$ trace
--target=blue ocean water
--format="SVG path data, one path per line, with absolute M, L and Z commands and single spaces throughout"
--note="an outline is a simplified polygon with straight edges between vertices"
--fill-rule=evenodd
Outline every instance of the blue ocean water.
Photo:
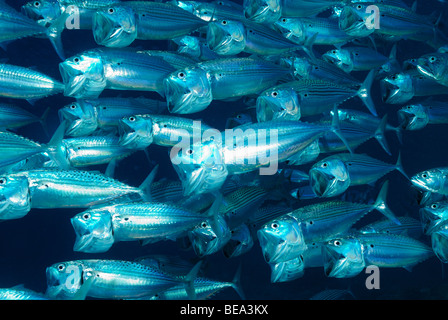
M 206 277 L 229 282 L 233 277 L 239 265 L 242 264 L 241 284 L 247 299 L 262 300 L 286 300 L 307 299 L 325 289 L 350 289 L 358 299 L 448 299 L 448 277 L 441 262 L 435 257 L 415 266 L 411 272 L 404 269 L 381 269 L 380 289 L 370 291 L 365 285 L 367 275 L 363 273 L 351 279 L 336 279 L 326 277 L 322 268 L 307 269 L 302 278 L 287 283 L 270 283 L 270 266 L 264 261 L 260 247 L 257 242 L 251 251 L 240 257 L 228 259 L 220 252 L 206 258 Z M 96 258 L 130 260 L 150 254 L 179 255 L 187 260 L 196 258 L 192 249 L 182 249 L 176 242 L 166 241 L 144 246 L 136 242 L 121 242 L 114 245 L 107 253 L 98 254 L 73 252 L 75 237 L 69 218 L 83 210 L 79 209 L 64 209 L 42 210 L 34 209 L 22 219 L 0 222 L 0 287 L 5 288 L 21 284 L 40 293 L 46 290 L 45 268 L 55 263 L 70 260 Z M 447 125 L 435 125 L 416 132 L 404 132 L 401 146 L 393 132 L 388 132 L 386 136 L 393 154 L 389 157 L 373 139 L 356 149 L 356 153 L 366 153 L 373 157 L 394 164 L 400 151 L 404 168 L 409 176 L 428 168 L 446 166 L 448 151 Z M 60 61 L 48 39 L 27 38 L 11 42 L 5 51 L 0 51 L 0 58 L 9 64 L 31 67 L 60 80 L 58 65 Z M 149 152 L 151 165 L 143 152 L 139 152 L 121 161 L 117 168 L 115 178 L 131 185 L 139 185 L 157 162 L 160 166 L 158 178 L 178 179 L 165 149 L 151 145 Z M 397 216 L 419 217 L 416 194 L 411 185 L 400 173 L 395 171 L 389 174 L 374 187 L 377 191 L 380 183 L 386 179 L 390 181 L 388 204 Z M 193 119 L 202 119 L 215 128 L 224 129 L 226 119 L 245 107 L 241 101 L 230 103 L 215 101 L 204 112 L 187 116 Z M 39 100 L 32 106 L 26 101 L 16 100 L 10 101 L 36 114 L 42 114 L 47 107 L 51 107 L 48 123 L 48 131 L 53 133 L 59 123 L 57 112 L 59 108 L 71 102 L 72 98 L 57 95 Z M 67 57 L 97 46 L 90 31 L 82 30 L 66 30 L 63 34 L 64 49 Z M 432 48 L 414 41 L 403 40 L 399 42 L 397 55 L 400 62 L 432 52 Z M 382 103 L 378 80 L 372 88 L 372 95 L 380 116 L 388 114 L 391 125 L 397 125 L 396 111 L 402 106 Z M 16 131 L 20 134 L 40 142 L 49 141 L 40 124 L 33 124 Z M 422 14 L 446 13 L 446 4 L 432 0 L 418 3 L 418 12 Z M 143 96 L 156 99 L 162 99 L 155 93 L 105 91 L 101 97 L 134 97 Z M 131 46 L 146 49 L 167 49 L 166 41 L 135 41 Z M 212 297 L 216 299 L 240 299 L 232 289 L 227 289 Z M 355 99 L 344 103 L 344 108 L 364 109 L 359 100 Z M 360 220 L 361 225 L 382 217 L 379 213 L 375 212 Z M 6 1 L 18 11 L 26 0 Z M 315 47 L 317 52 L 324 53 L 329 47 Z M 448 101 L 447 96 L 437 96 L 438 101 Z M 365 73 L 357 73 L 355 77 L 364 80 Z M 91 169 L 104 171 L 104 166 Z M 421 239 L 430 245 L 430 238 Z M 310 166 L 302 166 L 302 170 L 306 171 Z M 379 47 L 385 52 L 390 49 Z M 365 188 L 357 188 L 362 192 Z

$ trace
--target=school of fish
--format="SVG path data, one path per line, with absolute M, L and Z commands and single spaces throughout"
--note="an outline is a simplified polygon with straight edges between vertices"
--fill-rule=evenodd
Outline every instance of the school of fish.
M 391 148 L 385 133 L 393 132 L 394 146 L 401 146 L 408 131 L 424 130 L 427 126 L 448 124 L 448 104 L 433 97 L 448 94 L 448 39 L 439 26 L 442 16 L 420 14 L 419 4 L 400 0 L 363 1 L 347 0 L 225 0 L 203 1 L 36 0 L 13 5 L 0 0 L 0 42 L 4 44 L 36 38 L 48 41 L 57 58 L 51 62 L 60 73 L 56 78 L 26 64 L 0 63 L 0 220 L 5 227 L 10 220 L 23 218 L 32 211 L 74 209 L 79 211 L 70 220 L 74 235 L 73 251 L 89 254 L 89 259 L 49 262 L 45 273 L 47 289 L 37 293 L 21 285 L 0 289 L 0 299 L 27 300 L 66 299 L 206 299 L 230 287 L 244 300 L 244 265 L 236 270 L 233 280 L 208 278 L 203 263 L 210 256 L 220 254 L 235 260 L 252 250 L 258 250 L 271 270 L 271 283 L 295 281 L 306 276 L 306 268 L 320 268 L 328 278 L 353 278 L 370 266 L 410 269 L 420 263 L 448 262 L 448 167 L 420 166 L 419 172 L 408 172 L 403 166 L 400 148 Z M 143 255 L 131 261 L 99 258 L 119 242 L 139 242 L 144 250 L 163 240 L 180 242 L 195 258 L 194 263 L 172 255 Z M 418 193 L 419 217 L 389 209 L 389 175 L 395 172 L 407 188 Z M 139 152 L 148 157 L 146 177 L 141 177 L 141 185 L 129 185 L 113 176 L 122 159 L 129 159 Z M 69 49 L 72 29 L 88 30 L 97 47 L 86 47 L 73 54 Z M 202 112 L 215 110 L 220 102 L 233 114 L 223 127 L 214 127 Z M 400 57 L 400 45 L 413 40 L 427 53 L 404 61 Z M 49 140 L 36 142 L 33 137 L 20 134 L 22 127 L 40 122 Z M 167 179 L 153 160 L 155 152 L 162 152 L 178 179 Z M 356 149 L 372 139 L 391 161 L 384 161 Z M 50 105 L 41 111 L 32 108 L 33 103 L 59 95 L 72 101 L 66 105 Z M 327 290 L 312 299 L 334 299 L 352 292 Z M 353 199 L 349 193 L 361 185 L 373 189 L 371 194 Z M 362 224 L 362 218 L 379 213 L 376 223 Z M 56 114 L 60 122 L 47 124 L 48 114 Z M 28 100 L 30 108 L 16 106 L 19 100 Z M 390 121 L 393 112 L 397 123 Z

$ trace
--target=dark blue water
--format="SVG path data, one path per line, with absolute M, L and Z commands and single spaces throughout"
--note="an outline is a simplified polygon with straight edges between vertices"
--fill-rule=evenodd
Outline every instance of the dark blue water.
M 402 269 L 381 269 L 380 290 L 367 290 L 365 284 L 367 275 L 363 273 L 352 279 L 335 279 L 325 277 L 322 268 L 306 269 L 304 277 L 291 282 L 270 284 L 270 268 L 263 258 L 257 242 L 250 252 L 238 258 L 228 259 L 220 252 L 206 258 L 207 262 L 206 277 L 231 281 L 238 266 L 242 264 L 242 286 L 247 299 L 266 300 L 281 300 L 307 299 L 316 293 L 325 289 L 351 289 L 358 299 L 444 299 L 448 297 L 448 275 L 444 276 L 442 263 L 434 257 L 414 267 L 412 272 Z M 82 210 L 67 209 L 41 210 L 33 209 L 25 218 L 0 223 L 0 287 L 6 288 L 21 284 L 30 289 L 40 292 L 46 291 L 45 268 L 51 264 L 69 260 L 95 258 L 133 260 L 138 257 L 154 253 L 180 256 L 187 259 L 196 257 L 193 251 L 180 248 L 175 242 L 167 241 L 141 247 L 137 242 L 123 242 L 115 244 L 107 253 L 99 254 L 78 253 L 73 251 L 75 236 L 69 219 Z M 433 125 L 420 131 L 404 133 L 403 145 L 399 144 L 394 133 L 386 133 L 393 154 L 389 157 L 373 139 L 355 150 L 394 164 L 400 150 L 405 171 L 410 175 L 428 168 L 447 165 L 448 153 L 448 142 L 447 125 Z M 47 39 L 26 38 L 12 42 L 0 56 L 9 64 L 31 67 L 60 80 L 58 68 L 59 59 Z M 388 204 L 397 216 L 419 217 L 415 194 L 409 182 L 399 172 L 392 172 L 380 181 L 378 186 L 387 178 L 390 182 Z M 120 162 L 114 178 L 132 185 L 138 186 L 153 168 L 142 151 Z M 235 112 L 244 108 L 242 102 L 226 103 L 214 101 L 205 112 L 191 115 L 191 119 L 203 119 L 206 123 L 219 129 L 224 129 L 226 119 Z M 10 101 L 37 114 L 42 114 L 47 107 L 52 107 L 48 120 L 49 132 L 54 132 L 59 123 L 57 110 L 74 100 L 60 95 L 38 100 L 33 107 L 25 101 L 18 100 Z M 63 33 L 63 42 L 67 57 L 97 46 L 90 31 L 68 30 Z M 164 177 L 177 179 L 166 150 L 152 145 L 148 150 L 152 161 L 160 165 L 158 178 Z M 400 62 L 433 51 L 429 46 L 412 41 L 400 41 L 397 55 Z M 379 115 L 388 114 L 390 124 L 397 125 L 396 112 L 401 106 L 382 104 L 378 82 L 374 83 L 372 93 Z M 42 143 L 49 140 L 39 123 L 21 129 L 17 132 Z M 446 5 L 436 1 L 419 2 L 418 13 L 444 12 Z M 124 97 L 144 96 L 149 98 L 162 99 L 156 94 L 150 93 L 105 91 L 101 97 L 120 95 Z M 131 45 L 145 49 L 166 49 L 167 42 L 136 41 Z M 214 296 L 214 299 L 238 299 L 238 295 L 230 288 Z M 354 99 L 344 104 L 345 108 L 364 110 L 359 100 Z M 360 221 L 360 225 L 381 218 L 380 213 L 374 212 L 370 216 Z M 8 3 L 18 9 L 27 1 L 15 0 Z M 323 53 L 330 48 L 317 46 L 317 52 Z M 447 96 L 437 96 L 437 100 L 448 102 Z M 365 73 L 356 73 L 360 80 L 364 79 Z M 103 171 L 104 167 L 88 168 Z M 380 48 L 385 54 L 390 48 Z M 303 166 L 305 172 L 310 166 Z M 429 238 L 422 238 L 429 244 Z

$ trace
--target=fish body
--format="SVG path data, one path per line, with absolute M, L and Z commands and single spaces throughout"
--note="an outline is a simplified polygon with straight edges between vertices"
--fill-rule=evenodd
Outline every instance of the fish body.
M 105 252 L 111 247 L 113 243 L 121 241 L 135 241 L 140 240 L 144 242 L 158 241 L 168 239 L 175 240 L 177 237 L 186 236 L 187 231 L 203 221 L 204 217 L 200 214 L 193 212 L 171 204 L 158 203 L 154 202 L 139 202 L 141 203 L 120 204 L 92 209 L 80 213 L 70 220 L 77 236 L 74 248 L 75 251 L 87 252 Z
M 27 99 L 31 100 L 38 99 L 64 92 L 64 85 L 60 82 L 40 72 L 30 69 L 24 67 L 6 64 L 0 64 L 0 96 L 9 98 L 20 99 Z
M 287 75 L 289 71 L 267 61 L 255 58 L 224 58 L 201 62 L 193 66 L 178 70 L 172 73 L 164 79 L 165 94 L 167 101 L 169 111 L 173 113 L 187 114 L 201 111 L 208 107 L 212 100 L 220 100 L 245 96 L 258 93 L 268 88 Z
M 46 268 L 47 284 L 47 289 L 46 294 L 53 299 L 57 298 L 68 299 L 72 297 L 80 290 L 82 283 L 92 277 L 92 282 L 86 296 L 105 299 L 125 299 L 138 298 L 146 296 L 151 296 L 159 292 L 167 289 L 182 282 L 181 278 L 164 273 L 152 267 L 134 262 L 118 260 L 93 260 L 78 260 L 59 263 L 50 266 Z M 66 282 L 67 278 L 72 280 Z
M 58 66 L 65 85 L 64 95 L 73 97 L 79 99 L 85 98 L 96 99 L 104 89 L 123 90 L 152 91 L 162 92 L 163 84 L 163 79 L 170 73 L 176 69 L 159 56 L 152 56 L 132 50 L 125 50 L 105 48 L 88 50 L 67 59 Z
M 6 288 L 0 289 L 0 300 L 48 300 L 48 299 L 44 294 L 36 292 L 32 290 L 20 287 L 15 287 L 11 288 Z

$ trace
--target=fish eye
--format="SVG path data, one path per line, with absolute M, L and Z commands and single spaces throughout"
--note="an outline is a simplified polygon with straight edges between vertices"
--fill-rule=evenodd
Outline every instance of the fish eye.
M 332 243 L 336 246 L 340 246 L 342 244 L 340 240 L 336 240 Z
M 86 220 L 90 219 L 91 216 L 90 213 L 84 213 L 82 217 L 85 221 Z
M 333 50 L 332 53 L 335 54 L 338 52 L 335 50 Z
M 189 149 L 185 152 L 189 155 L 193 154 L 193 150 L 191 149 Z
M 40 1 L 35 1 L 34 4 L 35 7 L 38 8 L 42 5 L 41 4 Z
M 108 11 L 108 13 L 113 14 L 115 12 L 114 8 L 109 8 Z
M 287 21 L 285 17 L 284 19 L 283 17 L 282 22 L 286 23 L 286 21 Z
M 0 185 L 2 185 L 6 183 L 7 179 L 3 177 L 1 178 L 0 179 Z
M 71 106 L 70 104 L 70 109 L 74 110 L 75 109 L 78 107 L 74 104 L 72 104 Z
M 277 229 L 279 227 L 279 223 L 278 222 L 274 222 L 271 224 L 271 228 L 273 229 Z
M 433 209 L 437 209 L 438 205 L 436 204 L 432 204 L 431 207 Z
M 133 116 L 132 116 L 127 119 L 131 122 L 135 122 L 136 120 L 137 119 Z
M 237 119 L 241 119 L 243 117 L 241 115 L 237 115 L 236 117 Z
M 323 169 L 324 168 L 328 167 L 328 163 L 326 162 L 325 161 L 322 165 Z
M 430 60 L 428 61 L 433 62 L 437 61 L 437 58 L 433 56 L 428 59 Z
M 278 96 L 278 92 L 277 91 L 273 91 L 271 94 L 271 96 L 275 98 L 276 97 Z
M 221 25 L 227 25 L 227 21 L 225 20 L 224 19 L 221 23 L 223 24 Z
M 179 80 L 180 79 L 184 79 L 185 77 L 185 73 L 183 72 L 179 72 L 178 75 Z
M 428 174 L 424 173 L 422 175 L 423 178 L 427 178 L 428 176 Z
M 205 222 L 204 221 L 201 225 L 202 228 L 206 228 L 207 227 L 207 223 Z
M 355 7 L 359 10 L 362 9 L 362 5 L 357 5 L 357 7 Z
M 64 264 L 60 264 L 57 266 L 57 270 L 60 271 L 64 271 L 65 269 L 65 265 Z
M 80 59 L 77 57 L 76 56 L 73 60 L 73 62 L 78 63 L 80 62 Z

